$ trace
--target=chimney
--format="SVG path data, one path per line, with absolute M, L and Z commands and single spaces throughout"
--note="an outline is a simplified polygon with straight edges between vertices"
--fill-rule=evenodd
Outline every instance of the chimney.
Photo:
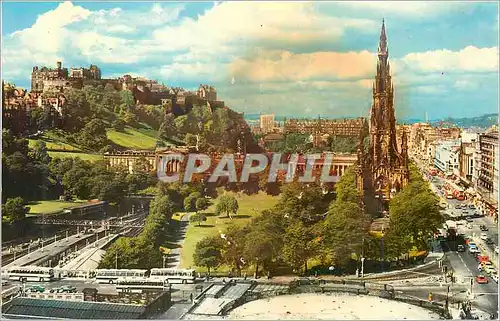
M 57 68 L 59 71 L 62 67 L 62 62 L 58 61 L 57 64 Z

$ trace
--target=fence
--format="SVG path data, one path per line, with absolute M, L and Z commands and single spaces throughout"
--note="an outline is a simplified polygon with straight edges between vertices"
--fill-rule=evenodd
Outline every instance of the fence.
M 82 293 L 27 293 L 22 296 L 24 297 L 38 299 L 58 300 L 73 301 L 84 301 L 84 294 Z

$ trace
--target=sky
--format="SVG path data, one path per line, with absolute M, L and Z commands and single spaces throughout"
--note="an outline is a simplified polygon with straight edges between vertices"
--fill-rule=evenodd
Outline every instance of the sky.
M 2 79 L 24 88 L 30 88 L 30 75 L 34 65 L 55 67 L 57 61 L 62 61 L 65 67 L 87 67 L 94 63 L 101 68 L 103 78 L 114 78 L 127 74 L 146 77 L 172 87 L 195 89 L 201 84 L 211 84 L 217 88 L 218 98 L 234 110 L 248 114 L 269 113 L 292 117 L 350 117 L 367 116 L 372 102 L 372 85 L 376 70 L 376 56 L 382 19 L 385 19 L 392 75 L 395 88 L 396 115 L 399 120 L 428 118 L 469 117 L 498 112 L 498 2 L 425 2 L 383 1 L 347 2 L 263 2 L 258 1 L 200 2 L 9 2 L 2 1 Z

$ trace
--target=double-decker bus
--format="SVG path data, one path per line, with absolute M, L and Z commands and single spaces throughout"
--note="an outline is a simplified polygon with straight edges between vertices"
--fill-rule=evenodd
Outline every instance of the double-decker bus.
M 39 282 L 52 281 L 56 279 L 55 274 L 53 269 L 48 267 L 30 266 L 24 266 L 22 267 L 14 267 L 7 269 L 7 275 L 10 280 L 17 280 L 23 282 L 32 281 Z
M 139 269 L 98 269 L 94 271 L 94 273 L 97 283 L 115 283 L 120 278 L 128 278 L 133 279 L 138 278 L 142 278 L 146 277 L 147 270 Z
M 465 199 L 464 190 L 465 189 L 452 182 L 447 182 L 446 185 L 448 192 L 452 194 L 454 198 L 461 201 Z
M 195 269 L 183 269 L 161 268 L 152 268 L 150 275 L 150 279 L 161 280 L 166 280 L 169 284 L 178 283 L 184 284 L 189 283 L 195 283 Z
M 147 278 L 136 279 L 124 278 L 119 278 L 116 282 L 116 288 L 118 292 L 125 293 L 142 293 L 150 291 L 166 291 L 170 289 L 170 286 L 166 280 L 153 279 Z

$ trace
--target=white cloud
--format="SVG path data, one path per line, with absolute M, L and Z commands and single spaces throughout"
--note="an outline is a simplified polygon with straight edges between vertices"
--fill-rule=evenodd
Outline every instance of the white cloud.
M 441 50 L 429 51 L 421 53 L 411 53 L 400 59 L 409 69 L 418 70 L 426 72 L 457 72 L 461 71 L 474 72 L 498 72 L 498 47 L 484 48 L 478 48 L 473 46 L 469 46 L 459 51 L 452 51 L 445 49 Z

